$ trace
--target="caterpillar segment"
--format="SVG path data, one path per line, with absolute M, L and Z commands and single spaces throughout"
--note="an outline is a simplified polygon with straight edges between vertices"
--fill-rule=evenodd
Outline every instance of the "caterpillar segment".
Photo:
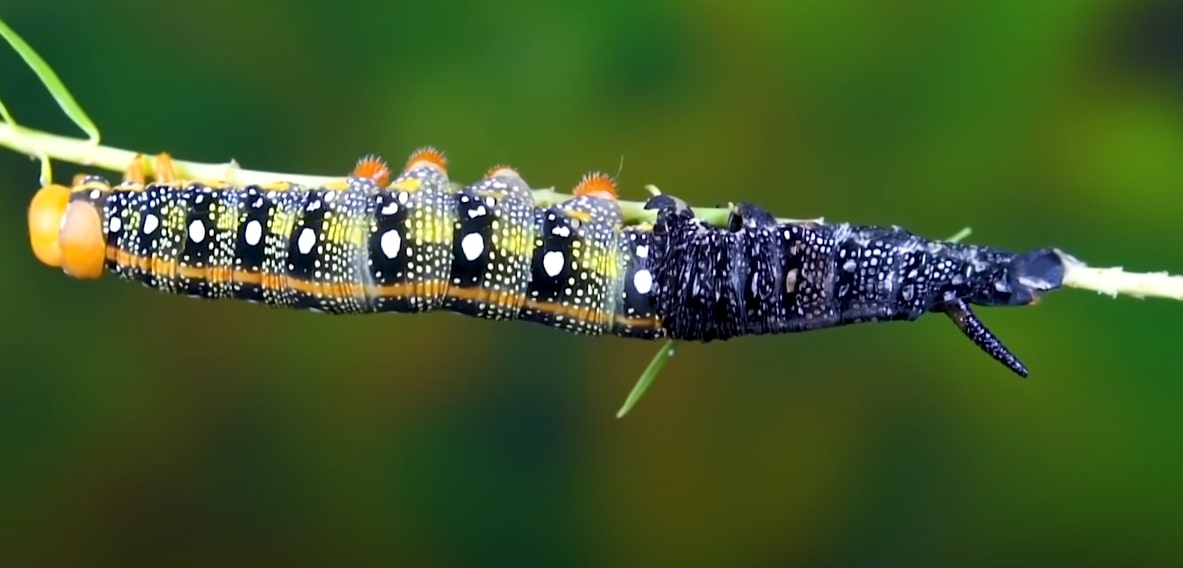
M 725 227 L 707 226 L 683 201 L 668 195 L 653 196 L 644 206 L 657 214 L 653 224 L 625 226 L 612 177 L 591 171 L 574 186 L 570 200 L 542 207 L 519 172 L 506 164 L 490 168 L 482 179 L 458 189 L 449 179 L 446 155 L 428 146 L 413 153 L 397 176 L 380 156 L 364 156 L 343 180 L 315 188 L 288 183 L 235 186 L 218 181 L 180 180 L 166 154 L 156 157 L 148 183 L 144 158 L 134 161 L 116 186 L 95 175 L 76 178 L 72 186 L 48 185 L 36 193 L 29 209 L 30 240 L 36 258 L 77 278 L 97 278 L 105 271 L 165 292 L 205 298 L 229 298 L 329 313 L 450 311 L 484 319 L 529 321 L 575 333 L 709 342 L 747 335 L 800 332 L 863 322 L 914 320 L 928 313 L 944 313 L 978 347 L 1021 377 L 1028 369 L 981 321 L 969 306 L 1023 306 L 1063 284 L 1063 259 L 1055 249 L 1038 249 L 1019 254 L 988 247 L 932 241 L 895 227 L 779 222 L 772 214 L 750 203 L 735 204 Z
M 75 277 L 96 278 L 105 271 L 165 292 L 205 298 L 231 298 L 330 313 L 387 311 L 420 312 L 443 309 L 489 319 L 524 319 L 583 333 L 607 333 L 615 327 L 615 308 L 626 299 L 608 291 L 622 284 L 622 268 L 617 246 L 622 224 L 612 179 L 601 173 L 588 174 L 576 188 L 578 198 L 546 208 L 537 207 L 528 184 L 512 166 L 493 167 L 482 180 L 454 192 L 443 153 L 429 146 L 414 152 L 399 175 L 390 180 L 388 165 L 377 156 L 362 157 L 342 184 L 308 188 L 288 183 L 237 187 L 221 183 L 178 180 L 165 155 L 156 165 L 157 180 L 146 182 L 144 160 L 139 157 L 126 169 L 122 183 L 113 186 L 98 175 L 78 178 L 74 187 L 53 186 L 39 192 L 30 208 L 30 232 L 38 259 Z M 71 253 L 63 263 L 62 242 Z
M 927 240 L 898 227 L 801 224 L 778 224 L 771 215 L 750 203 L 735 207 L 726 229 L 709 229 L 680 201 L 665 195 L 651 199 L 648 206 L 659 210 L 654 239 L 658 257 L 657 308 L 669 337 L 702 341 L 768 333 L 800 332 L 863 322 L 915 320 L 927 313 L 944 313 L 982 350 L 1020 376 L 1027 377 L 1028 369 L 978 318 L 969 306 L 1024 306 L 1036 302 L 1042 295 L 1063 285 L 1063 258 L 1057 250 L 1048 247 L 1018 254 L 988 247 Z
M 101 215 L 92 203 L 82 200 L 72 200 L 71 195 L 77 191 L 84 190 L 98 198 L 102 192 L 110 189 L 107 183 L 97 176 L 79 174 L 74 177 L 71 188 L 55 184 L 46 185 L 36 193 L 28 211 L 28 218 L 31 246 L 36 257 L 46 265 L 62 268 L 68 275 L 85 279 L 96 278 L 101 275 L 106 254 Z M 131 191 L 143 187 L 145 156 L 137 155 L 125 170 L 123 186 Z M 176 178 L 169 155 L 162 153 L 157 158 L 159 176 L 165 179 Z

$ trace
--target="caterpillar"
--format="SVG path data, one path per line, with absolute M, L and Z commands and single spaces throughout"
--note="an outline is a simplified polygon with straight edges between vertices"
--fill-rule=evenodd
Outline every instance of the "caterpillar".
M 754 203 L 733 204 L 726 226 L 708 226 L 684 201 L 667 194 L 654 195 L 644 207 L 655 212 L 655 221 L 641 225 L 624 225 L 614 178 L 602 172 L 587 172 L 566 201 L 542 207 L 518 171 L 508 166 L 492 167 L 480 181 L 459 188 L 448 180 L 446 156 L 432 146 L 416 150 L 396 176 L 381 157 L 365 156 L 341 182 L 312 187 L 283 182 L 255 186 L 179 179 L 166 153 L 157 156 L 155 180 L 147 182 L 141 157 L 129 166 L 116 186 L 96 175 L 78 175 L 71 186 L 49 184 L 37 191 L 29 208 L 30 241 L 36 258 L 74 278 L 94 279 L 106 272 L 165 292 L 212 299 L 228 298 L 334 314 L 447 310 L 479 318 L 530 321 L 574 333 L 707 342 L 747 335 L 800 332 L 862 322 L 913 321 L 928 313 L 944 313 L 983 351 L 1018 375 L 1028 377 L 1028 369 L 981 321 L 969 306 L 1024 306 L 1063 284 L 1064 257 L 1057 249 L 1041 248 L 1020 254 L 990 247 L 929 240 L 898 227 L 780 221 Z

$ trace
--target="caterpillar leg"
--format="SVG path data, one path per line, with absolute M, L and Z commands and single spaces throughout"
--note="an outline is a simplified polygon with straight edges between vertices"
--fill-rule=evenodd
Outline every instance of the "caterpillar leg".
M 946 307 L 946 313 L 963 333 L 980 348 L 993 358 L 1024 378 L 1028 376 L 1028 369 L 978 318 L 964 300 L 957 300 Z
M 148 158 L 142 154 L 137 154 L 123 172 L 122 183 L 141 186 L 147 183 Z M 156 155 L 152 167 L 155 180 L 162 183 L 172 183 L 180 179 L 171 158 L 170 154 L 163 152 Z M 83 178 L 75 176 L 75 185 L 80 184 Z
M 731 206 L 727 224 L 729 230 L 733 232 L 738 231 L 744 228 L 749 228 L 753 229 L 770 226 L 774 226 L 778 224 L 776 219 L 772 214 L 753 204 L 740 202 Z
M 668 194 L 659 194 L 648 199 L 644 205 L 644 209 L 649 210 L 657 210 L 659 215 L 666 214 L 689 217 L 693 217 L 693 212 L 686 202 L 678 198 Z
M 142 185 L 146 183 L 145 167 L 146 165 L 146 157 L 142 154 L 136 154 L 129 165 L 124 169 L 122 181 L 126 184 L 133 184 Z
M 179 176 L 176 171 L 170 155 L 162 152 L 156 155 L 154 164 L 155 180 L 162 183 L 172 183 L 179 180 Z

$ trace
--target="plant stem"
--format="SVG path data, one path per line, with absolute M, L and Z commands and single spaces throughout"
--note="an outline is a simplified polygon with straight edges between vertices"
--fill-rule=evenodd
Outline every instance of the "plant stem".
M 0 145 L 35 158 L 53 159 L 116 172 L 122 172 L 141 152 L 101 145 L 86 139 L 63 136 L 0 122 Z M 206 163 L 174 159 L 173 164 L 179 176 L 186 179 L 218 180 L 232 184 L 259 184 L 282 181 L 311 186 L 317 186 L 343 179 L 344 175 L 312 175 L 244 169 L 235 161 L 223 163 Z M 653 223 L 656 215 L 654 211 L 644 209 L 645 202 L 621 200 L 619 202 L 625 222 L 630 224 Z M 732 212 L 727 208 L 695 208 L 695 215 L 713 226 L 724 226 Z M 545 207 L 571 198 L 570 194 L 557 192 L 552 188 L 533 189 L 535 201 Z M 778 219 L 783 223 L 813 222 L 822 223 L 824 219 Z M 154 172 L 154 159 L 148 158 L 144 175 L 152 176 Z

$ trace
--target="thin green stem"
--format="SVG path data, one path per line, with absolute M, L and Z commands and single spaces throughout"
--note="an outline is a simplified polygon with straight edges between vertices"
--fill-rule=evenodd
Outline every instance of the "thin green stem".
M 0 146 L 35 157 L 52 159 L 117 172 L 123 171 L 138 155 L 147 153 L 95 144 L 85 139 L 63 136 L 22 127 L 16 127 L 10 123 L 0 123 Z M 343 179 L 344 175 L 312 175 L 244 169 L 235 161 L 223 163 L 205 163 L 172 158 L 177 175 L 189 179 L 217 180 L 233 184 L 256 184 L 283 181 L 312 186 L 317 186 Z M 645 202 L 623 200 L 619 202 L 625 222 L 630 224 L 655 222 L 655 212 L 644 208 Z M 695 215 L 714 226 L 725 226 L 731 213 L 729 208 L 695 208 Z M 540 188 L 533 191 L 535 201 L 542 206 L 551 205 L 571 198 L 570 194 L 558 192 L 551 188 Z M 778 219 L 783 223 L 823 223 L 824 219 Z M 154 175 L 154 159 L 147 159 L 145 175 Z
M 49 65 L 12 29 L 0 19 L 0 36 L 6 40 L 23 59 L 47 88 L 65 114 L 84 132 L 88 135 L 90 144 L 98 144 L 100 137 L 98 128 L 77 102 Z M 12 125 L 16 124 L 7 110 L 0 103 L 0 110 L 5 121 Z

